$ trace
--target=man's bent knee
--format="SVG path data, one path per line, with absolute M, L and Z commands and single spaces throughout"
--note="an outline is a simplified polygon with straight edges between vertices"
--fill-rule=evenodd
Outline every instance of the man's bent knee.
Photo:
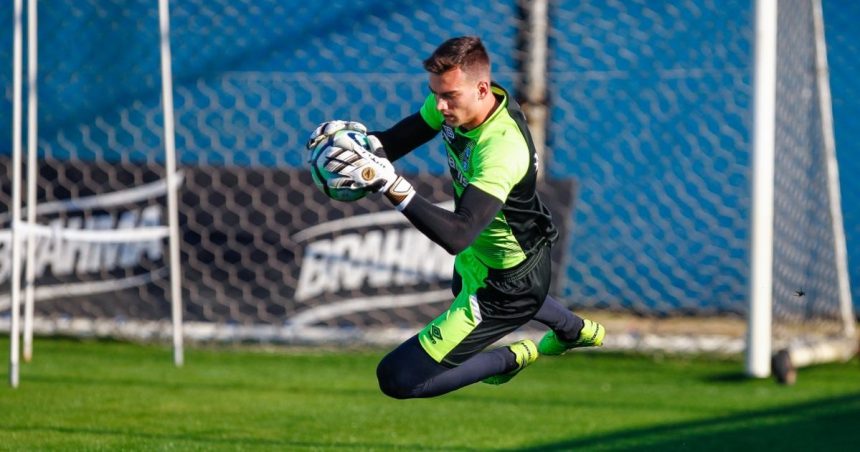
M 386 357 L 379 364 L 377 368 L 377 377 L 380 390 L 387 396 L 397 399 L 406 399 L 420 397 L 420 392 L 421 382 L 414 381 L 414 377 L 410 378 L 408 372 L 396 363 Z
M 431 396 L 430 382 L 437 376 L 449 369 L 433 360 L 422 347 L 416 335 L 406 341 L 388 354 L 382 359 L 377 368 L 377 376 L 380 389 L 387 396 L 398 399 L 404 399 Z
M 386 357 L 379 364 L 377 368 L 377 377 L 380 390 L 387 396 L 397 399 L 406 399 L 415 397 L 412 393 L 412 389 L 403 372 L 394 362 Z

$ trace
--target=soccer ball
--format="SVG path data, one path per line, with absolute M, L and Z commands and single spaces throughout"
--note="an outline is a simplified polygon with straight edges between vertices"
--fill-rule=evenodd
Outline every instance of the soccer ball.
M 338 170 L 344 167 L 345 163 L 355 159 L 356 155 L 353 151 L 335 147 L 333 143 L 335 139 L 343 135 L 347 135 L 349 139 L 359 143 L 366 149 L 370 149 L 367 135 L 353 130 L 340 130 L 319 144 L 313 149 L 309 160 L 311 173 L 314 183 L 319 189 L 331 199 L 347 202 L 355 201 L 364 197 L 370 192 L 365 188 L 352 188 L 352 180 L 339 174 Z

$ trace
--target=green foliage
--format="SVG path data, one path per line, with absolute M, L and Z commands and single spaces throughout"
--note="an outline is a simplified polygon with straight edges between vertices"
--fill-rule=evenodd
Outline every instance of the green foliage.
M 0 387 L 0 449 L 173 450 L 499 450 L 848 450 L 860 443 L 855 423 L 860 416 L 860 367 L 856 361 L 801 370 L 796 386 L 779 386 L 771 380 L 751 380 L 741 377 L 742 362 L 708 357 L 683 358 L 577 352 L 561 357 L 543 357 L 508 384 L 497 387 L 478 384 L 436 399 L 399 401 L 387 398 L 376 388 L 375 366 L 383 351 L 323 351 L 314 349 L 198 348 L 187 350 L 185 368 L 173 368 L 169 347 L 106 342 L 41 339 L 36 342 L 34 362 L 22 365 L 20 388 Z M 8 351 L 8 340 L 1 340 L 0 345 Z

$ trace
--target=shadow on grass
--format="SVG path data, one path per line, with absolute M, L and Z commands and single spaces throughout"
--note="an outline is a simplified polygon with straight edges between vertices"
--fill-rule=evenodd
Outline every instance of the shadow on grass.
M 746 382 L 753 381 L 750 377 L 742 372 L 727 372 L 729 373 L 716 374 L 704 379 L 704 381 L 708 382 L 717 383 L 742 383 Z
M 805 403 L 697 421 L 685 422 L 662 426 L 628 430 L 609 434 L 573 439 L 514 450 L 537 451 L 604 450 L 690 450 L 697 451 L 720 450 L 778 450 L 782 451 L 835 450 L 854 450 L 860 442 L 860 436 L 856 424 L 860 416 L 860 393 L 852 395 L 823 399 Z

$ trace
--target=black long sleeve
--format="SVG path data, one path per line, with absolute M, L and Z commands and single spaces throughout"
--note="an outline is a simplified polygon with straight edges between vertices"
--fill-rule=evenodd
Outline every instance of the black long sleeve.
M 502 206 L 502 202 L 493 196 L 473 186 L 467 186 L 453 212 L 447 210 L 434 205 L 417 193 L 402 212 L 412 224 L 430 239 L 444 248 L 448 253 L 455 255 L 467 248 L 473 242 L 480 232 L 488 226 Z
M 429 126 L 422 118 L 418 112 L 403 119 L 390 128 L 384 131 L 373 131 L 368 134 L 376 136 L 380 141 L 388 159 L 393 162 L 425 143 L 431 140 L 439 132 Z

